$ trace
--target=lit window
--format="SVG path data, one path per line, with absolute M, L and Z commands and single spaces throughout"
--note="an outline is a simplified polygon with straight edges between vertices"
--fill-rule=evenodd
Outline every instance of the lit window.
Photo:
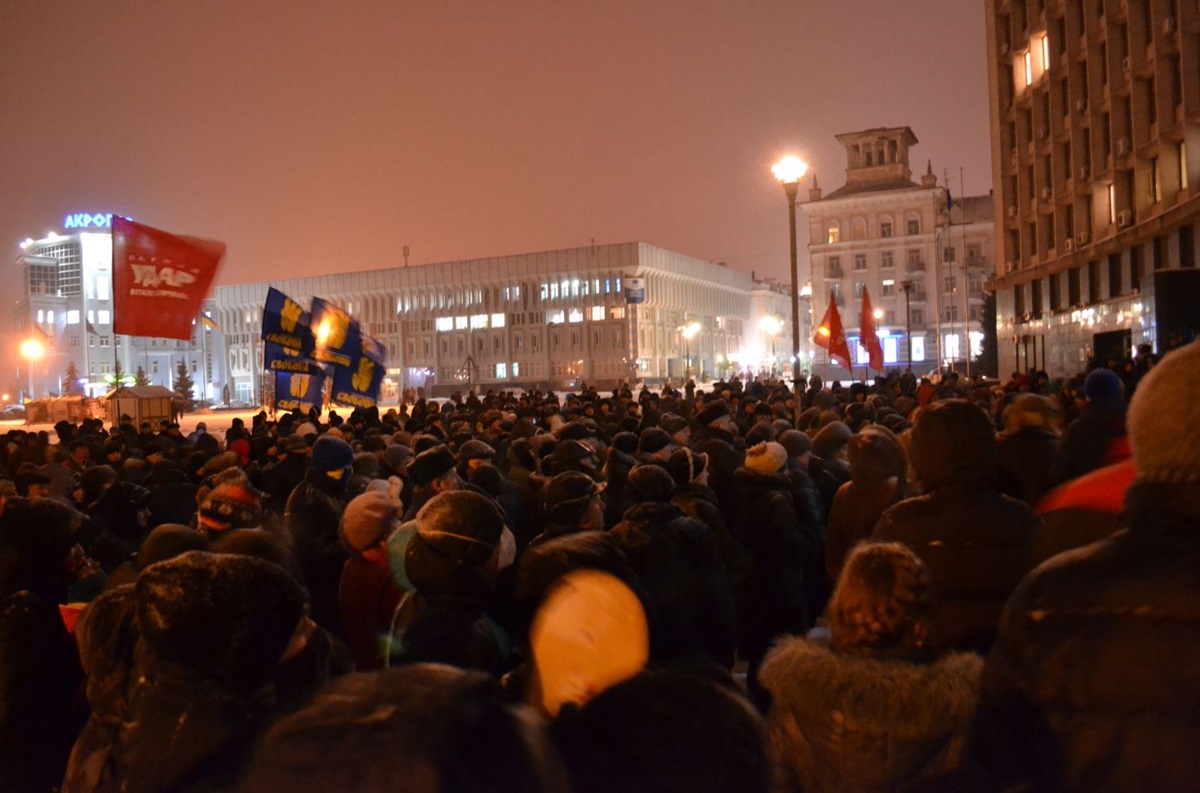
M 921 362 L 925 361 L 925 340 L 924 336 L 914 336 L 911 338 L 912 358 L 912 362 Z
M 40 324 L 44 323 L 45 319 L 45 314 L 44 310 L 40 309 L 37 312 L 37 323 Z
M 105 325 L 110 324 L 110 313 L 107 309 L 98 310 L 97 315 L 99 323 Z
M 882 339 L 882 343 L 884 355 L 884 362 L 887 364 L 894 364 L 898 362 L 898 338 L 894 336 L 889 336 Z
M 1033 84 L 1033 71 L 1032 52 L 1028 50 L 1024 55 L 1024 63 L 1025 83 L 1027 87 Z
M 106 300 L 110 299 L 110 284 L 108 272 L 102 272 L 98 274 L 96 281 L 96 295 L 98 300 Z
M 507 365 L 503 362 L 495 363 L 495 377 L 498 379 L 505 379 L 507 375 Z
M 578 308 L 572 308 L 568 316 L 568 321 L 572 323 L 578 323 L 583 321 L 583 312 Z
M 548 288 L 547 284 L 542 283 L 540 287 L 540 298 L 543 300 L 547 299 L 548 295 Z
M 94 322 L 95 318 L 94 311 L 89 309 L 87 312 L 87 320 L 89 323 Z
M 593 321 L 603 321 L 605 318 L 605 306 L 593 306 L 590 310 L 590 319 Z
M 1115 184 L 1108 184 L 1109 221 L 1110 224 L 1116 224 L 1116 201 Z
M 547 324 L 562 324 L 565 320 L 565 313 L 562 309 L 548 312 L 547 317 Z
M 80 310 L 68 310 L 67 313 L 66 323 L 69 325 L 77 325 L 80 321 Z
M 505 327 L 506 321 L 506 315 L 502 313 L 495 313 L 491 315 L 491 327 L 496 328 L 500 328 Z
M 479 314 L 470 316 L 470 329 L 479 329 L 486 328 L 488 323 L 488 315 L 484 314 Z
M 1050 66 L 1050 49 L 1048 35 L 1043 34 L 1040 39 L 1043 70 L 1049 70 Z
M 512 287 L 512 300 L 519 300 L 521 295 L 521 287 L 519 285 Z
M 626 315 L 624 307 L 615 307 L 611 309 L 610 317 L 613 319 L 624 319 Z
M 440 332 L 449 331 L 453 329 L 454 323 L 453 318 L 449 317 L 438 317 L 435 321 L 435 329 Z
M 512 376 L 515 378 L 520 376 L 519 362 L 512 362 L 511 368 L 512 370 Z
M 580 283 L 577 279 L 570 282 L 570 289 L 572 297 L 579 297 L 579 291 Z M 565 293 L 565 287 L 564 290 Z
M 557 282 L 550 284 L 550 299 L 557 299 L 559 295 L 559 286 Z
M 468 324 L 468 317 L 464 315 L 454 316 L 454 326 L 456 330 L 466 329 Z
M 827 243 L 838 243 L 840 239 L 840 229 L 836 224 L 829 227 L 827 237 Z
M 959 334 L 947 334 L 944 338 L 944 357 L 951 360 L 959 358 L 960 353 Z

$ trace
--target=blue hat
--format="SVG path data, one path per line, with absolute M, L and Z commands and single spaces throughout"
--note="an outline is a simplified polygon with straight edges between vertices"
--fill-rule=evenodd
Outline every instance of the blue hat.
M 325 473 L 346 469 L 352 465 L 354 457 L 353 449 L 346 441 L 339 437 L 326 434 L 319 437 L 312 446 L 310 465 L 314 471 Z
M 1115 372 L 1106 368 L 1093 370 L 1086 376 L 1083 386 L 1083 392 L 1089 401 L 1107 403 L 1122 402 L 1124 398 L 1124 384 Z

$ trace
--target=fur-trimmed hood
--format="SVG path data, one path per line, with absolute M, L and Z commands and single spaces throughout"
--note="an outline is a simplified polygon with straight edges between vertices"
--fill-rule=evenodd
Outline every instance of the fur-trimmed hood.
M 956 766 L 975 707 L 983 658 L 973 654 L 952 654 L 928 664 L 838 654 L 822 643 L 795 637 L 780 641 L 767 656 L 758 679 L 773 697 L 769 720 L 778 757 L 796 783 L 806 791 L 890 789 L 899 784 L 933 777 Z

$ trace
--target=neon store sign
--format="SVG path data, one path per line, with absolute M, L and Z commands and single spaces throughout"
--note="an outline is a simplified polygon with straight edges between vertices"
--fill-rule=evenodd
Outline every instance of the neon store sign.
M 64 229 L 111 229 L 112 213 L 72 213 L 65 216 L 63 224 Z

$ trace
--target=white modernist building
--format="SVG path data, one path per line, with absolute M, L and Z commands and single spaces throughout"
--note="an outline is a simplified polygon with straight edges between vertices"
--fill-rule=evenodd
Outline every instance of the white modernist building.
M 714 378 L 763 368 L 766 352 L 750 299 L 756 287 L 751 275 L 719 264 L 641 243 L 624 243 L 218 287 L 213 295 L 214 317 L 226 334 L 229 379 L 236 399 L 257 400 L 262 389 L 261 312 L 270 285 L 305 305 L 315 295 L 339 305 L 360 321 L 365 332 L 383 342 L 388 356 L 383 402 L 395 399 L 400 389 L 413 386 L 437 395 L 467 388 L 577 387 L 581 382 L 609 388 L 623 381 L 684 382 L 688 376 Z M 630 287 L 644 287 L 644 302 L 627 301 Z
M 183 361 L 193 379 L 193 398 L 221 401 L 226 381 L 223 365 L 225 358 L 223 335 L 199 323 L 191 340 L 116 336 L 113 331 L 111 214 L 73 213 L 65 217 L 62 232 L 51 231 L 38 239 L 26 239 L 17 258 L 22 287 L 13 309 L 13 327 L 22 351 L 18 386 L 29 398 L 67 393 L 65 381 L 73 363 L 75 382 L 68 385 L 71 393 L 99 396 L 110 390 L 116 364 L 131 378 L 140 366 L 151 384 L 173 388 L 178 364 Z

